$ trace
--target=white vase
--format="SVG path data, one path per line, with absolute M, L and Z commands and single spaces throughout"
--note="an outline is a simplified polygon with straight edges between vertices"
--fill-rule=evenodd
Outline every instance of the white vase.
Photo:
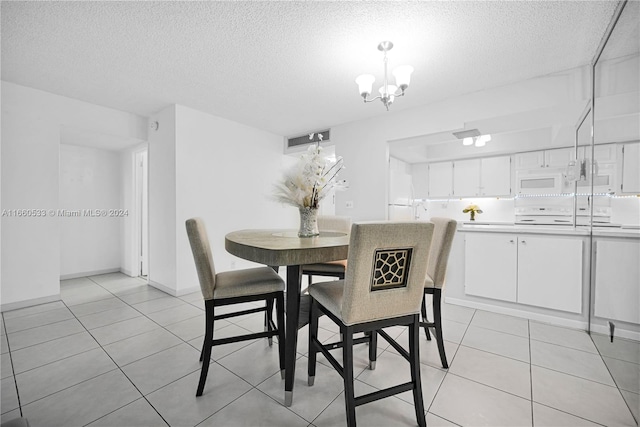
M 318 208 L 306 207 L 299 207 L 300 219 L 300 227 L 298 233 L 298 237 L 311 237 L 319 235 L 318 224 L 317 222 Z

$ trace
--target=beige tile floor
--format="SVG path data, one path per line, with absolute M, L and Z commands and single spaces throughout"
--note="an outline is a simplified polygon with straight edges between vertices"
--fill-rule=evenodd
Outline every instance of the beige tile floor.
M 307 328 L 300 331 L 294 403 L 289 409 L 282 405 L 284 384 L 279 375 L 277 347 L 269 347 L 265 339 L 215 347 L 204 396 L 194 397 L 200 369 L 198 358 L 204 330 L 203 300 L 198 292 L 177 299 L 146 285 L 142 280 L 117 273 L 61 281 L 61 301 L 3 313 L 1 328 L 1 422 L 24 415 L 32 426 L 318 426 L 341 426 L 345 424 L 342 379 L 321 356 L 313 388 L 306 385 L 307 347 Z M 575 426 L 580 425 L 637 426 L 640 389 L 640 345 L 619 339 L 611 346 L 604 337 L 595 337 L 598 348 L 586 333 L 493 313 L 445 304 L 443 309 L 445 344 L 451 369 L 441 369 L 436 343 L 421 336 L 420 348 L 424 401 L 429 426 Z M 393 348 L 380 339 L 376 371 L 367 370 L 367 346 L 357 346 L 355 353 L 356 394 L 363 394 L 408 380 L 408 366 Z M 406 393 L 357 408 L 359 426 L 415 426 L 412 395 Z M 215 334 L 219 337 L 263 329 L 260 313 L 248 317 L 217 321 Z M 337 328 L 322 317 L 320 333 L 321 340 L 337 340 Z M 402 343 L 408 342 L 404 328 L 390 328 L 388 332 Z

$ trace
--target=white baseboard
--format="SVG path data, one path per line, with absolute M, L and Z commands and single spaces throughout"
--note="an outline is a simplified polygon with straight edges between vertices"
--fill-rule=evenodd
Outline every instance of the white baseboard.
M 119 271 L 124 274 L 131 277 L 139 277 L 135 273 L 129 270 L 122 268 L 120 268 Z
M 616 327 L 614 334 L 614 339 L 618 337 L 638 341 L 640 341 L 640 332 L 636 331 L 631 331 L 623 329 Z M 597 325 L 592 324 L 591 331 L 598 334 L 602 335 L 609 336 L 609 327 L 606 325 Z
M 121 272 L 121 267 L 115 267 L 117 268 L 112 268 L 99 270 L 89 271 L 76 273 L 61 275 L 59 280 L 65 280 L 78 278 L 97 275 L 106 274 L 110 273 Z
M 9 311 L 42 304 L 58 301 L 61 299 L 59 293 L 54 295 L 26 300 L 10 303 L 0 305 L 0 312 L 5 312 Z
M 149 280 L 148 284 L 153 287 L 166 293 L 173 296 L 178 297 L 189 294 L 194 292 L 201 291 L 199 286 L 183 289 L 177 291 L 174 289 L 168 287 L 159 283 Z
M 445 297 L 445 302 L 452 304 L 503 314 L 551 324 L 564 327 L 586 331 L 588 326 L 586 321 L 576 320 L 559 317 L 522 310 L 498 306 L 494 305 L 471 301 L 455 298 Z

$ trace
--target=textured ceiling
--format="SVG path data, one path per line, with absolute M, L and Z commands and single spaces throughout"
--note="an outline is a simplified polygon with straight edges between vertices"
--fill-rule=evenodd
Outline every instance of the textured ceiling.
M 7 81 L 146 116 L 150 116 L 173 102 L 283 135 L 291 135 L 387 113 L 381 104 L 363 105 L 353 79 L 362 72 L 377 75 L 376 89 L 382 78 L 382 57 L 376 46 L 381 40 L 391 40 L 396 45 L 390 54 L 390 68 L 407 62 L 416 68 L 407 95 L 391 107 L 395 111 L 430 103 L 442 99 L 583 65 L 590 62 L 616 6 L 616 1 L 362 2 L 30 2 L 2 1 L 2 79 Z

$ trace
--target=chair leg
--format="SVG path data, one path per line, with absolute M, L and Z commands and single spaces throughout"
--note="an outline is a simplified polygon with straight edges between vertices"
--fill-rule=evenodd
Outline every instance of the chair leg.
M 421 306 L 421 310 L 422 318 L 424 322 L 428 322 L 426 307 L 426 292 L 423 296 L 422 304 Z M 426 339 L 430 341 L 431 337 L 428 326 L 425 325 L 424 328 Z
M 369 370 L 375 370 L 377 357 L 377 331 L 374 330 L 369 332 Z
M 316 373 L 317 352 L 317 348 L 313 339 L 317 339 L 319 313 L 318 304 L 313 298 L 311 298 L 309 330 L 309 340 L 308 363 L 308 385 L 313 387 Z
M 271 331 L 273 330 L 272 326 L 273 318 L 272 316 L 274 303 L 274 299 L 271 298 L 266 300 L 265 323 L 264 331 Z M 268 337 L 268 343 L 269 347 L 271 347 L 273 343 L 273 339 L 272 337 Z
M 346 415 L 348 427 L 355 427 L 356 425 L 354 383 L 353 360 L 353 328 L 348 326 L 345 327 L 341 326 L 343 338 L 343 371 Z
M 197 396 L 201 396 L 205 385 L 210 363 L 212 344 L 214 329 L 214 305 L 213 300 L 207 300 L 205 303 L 205 318 L 206 324 L 204 341 L 200 359 L 202 363 L 201 373 L 196 395 Z
M 419 427 L 426 427 L 426 421 L 424 407 L 421 384 L 420 366 L 419 347 L 419 330 L 420 328 L 418 315 L 416 315 L 413 324 L 409 325 L 409 350 L 410 358 L 411 380 L 413 384 L 413 390 L 414 404 L 417 422 Z
M 442 327 L 441 312 L 441 289 L 435 288 L 433 295 L 433 303 L 434 319 L 436 334 L 436 338 L 440 355 L 441 361 L 443 368 L 447 369 L 448 365 L 444 346 L 443 337 Z
M 279 293 L 276 298 L 276 311 L 277 321 L 278 339 L 279 361 L 281 376 L 283 380 L 285 377 L 285 331 L 284 308 L 284 293 Z
M 203 343 L 200 355 L 199 360 L 201 363 L 203 360 L 204 354 L 206 346 L 206 338 L 207 337 L 203 338 Z M 206 325 L 205 328 L 206 330 Z

